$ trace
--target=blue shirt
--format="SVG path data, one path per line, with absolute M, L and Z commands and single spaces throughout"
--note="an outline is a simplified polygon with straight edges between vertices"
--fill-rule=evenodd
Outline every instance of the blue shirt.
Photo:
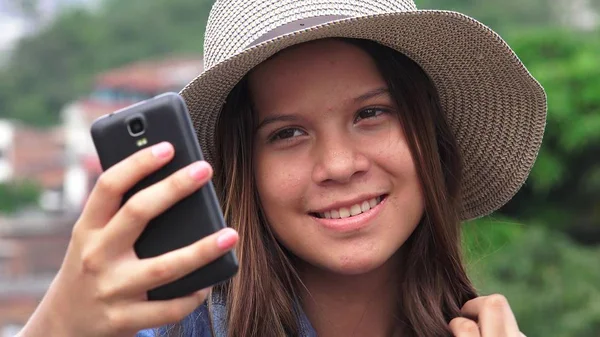
M 211 299 L 212 326 L 215 334 L 213 335 L 211 331 L 211 315 L 210 317 L 207 302 L 199 307 L 191 314 L 183 320 L 182 324 L 184 328 L 182 337 L 227 337 L 227 314 L 225 302 L 223 298 L 214 295 Z M 299 337 L 317 337 L 316 333 L 303 311 L 299 309 L 298 322 L 300 332 Z M 174 326 L 166 326 L 158 329 L 153 329 L 143 330 L 137 333 L 136 337 L 158 337 L 165 336 L 167 331 Z

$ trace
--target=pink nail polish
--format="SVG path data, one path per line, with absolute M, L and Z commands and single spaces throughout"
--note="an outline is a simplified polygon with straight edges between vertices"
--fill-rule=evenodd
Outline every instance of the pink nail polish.
M 157 144 L 152 147 L 152 152 L 155 157 L 160 158 L 165 158 L 169 156 L 172 152 L 173 150 L 172 146 L 168 143 L 167 142 L 163 142 L 158 144 Z
M 208 163 L 204 161 L 200 161 L 191 165 L 189 169 L 189 173 L 192 178 L 198 181 L 205 179 L 209 174 L 210 170 L 210 167 Z
M 232 248 L 235 244 L 238 238 L 238 234 L 237 233 L 234 229 L 230 228 L 226 228 L 221 231 L 221 232 L 218 238 L 217 239 L 217 245 L 219 249 L 226 250 Z

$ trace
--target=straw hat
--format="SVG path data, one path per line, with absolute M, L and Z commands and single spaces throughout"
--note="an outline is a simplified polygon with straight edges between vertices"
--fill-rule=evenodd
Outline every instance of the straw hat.
M 279 51 L 293 45 L 322 38 L 335 37 L 359 38 L 372 40 L 401 52 L 419 64 L 432 80 L 439 93 L 442 105 L 462 153 L 464 172 L 462 187 L 461 218 L 465 220 L 489 214 L 503 205 L 517 192 L 527 177 L 539 150 L 545 126 L 546 114 L 546 98 L 544 90 L 528 71 L 507 44 L 491 29 L 471 18 L 459 13 L 448 11 L 417 10 L 413 0 L 217 0 L 210 13 L 205 38 L 205 70 L 182 90 L 181 94 L 186 102 L 206 160 L 214 164 L 215 152 L 215 128 L 219 113 L 229 92 L 245 74 L 257 65 Z

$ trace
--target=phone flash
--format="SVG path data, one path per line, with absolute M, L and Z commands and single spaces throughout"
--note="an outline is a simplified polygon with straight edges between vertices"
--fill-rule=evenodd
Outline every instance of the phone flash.
M 147 144 L 147 138 L 140 138 L 142 139 L 138 139 L 136 143 L 138 147 L 141 147 Z

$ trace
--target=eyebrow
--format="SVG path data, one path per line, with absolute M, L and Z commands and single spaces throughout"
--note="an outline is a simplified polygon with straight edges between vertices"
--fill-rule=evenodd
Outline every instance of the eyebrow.
M 389 89 L 386 87 L 381 87 L 376 89 L 375 89 L 368 92 L 357 97 L 353 100 L 356 103 L 360 103 L 373 98 L 389 94 Z
M 263 119 L 256 128 L 257 131 L 269 124 L 277 122 L 283 122 L 281 121 L 290 122 L 297 121 L 298 117 L 294 115 L 290 114 L 276 114 L 278 115 L 269 116 Z
M 296 115 L 290 114 L 277 114 L 270 116 L 266 117 L 260 122 L 256 128 L 257 131 L 269 124 L 277 122 L 293 122 L 299 119 Z M 389 94 L 389 89 L 386 87 L 380 87 L 365 93 L 351 100 L 355 103 L 360 103 L 370 99 L 384 95 Z

